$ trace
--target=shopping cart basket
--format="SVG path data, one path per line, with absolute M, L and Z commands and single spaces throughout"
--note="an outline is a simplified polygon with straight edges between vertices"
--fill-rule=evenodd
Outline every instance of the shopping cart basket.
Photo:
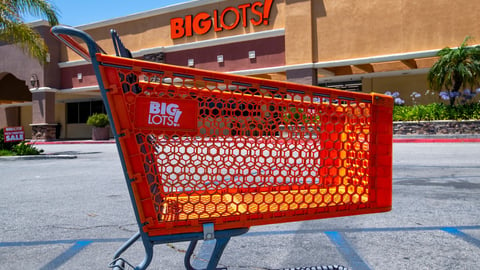
M 191 241 L 185 259 L 185 268 L 193 269 L 190 260 L 198 240 L 217 240 L 206 269 L 215 269 L 230 237 L 246 233 L 251 226 L 381 212 L 391 210 L 392 180 L 392 98 L 385 95 L 358 93 L 228 74 L 126 58 L 132 55 L 123 45 L 114 31 L 112 35 L 117 56 L 106 55 L 87 33 L 70 27 L 56 26 L 51 30 L 59 39 L 93 65 L 117 145 L 128 189 L 139 228 L 138 232 L 117 251 L 113 264 L 121 268 L 127 263 L 119 256 L 141 237 L 145 248 L 145 258 L 135 269 L 146 269 L 153 258 L 153 245 L 181 241 Z

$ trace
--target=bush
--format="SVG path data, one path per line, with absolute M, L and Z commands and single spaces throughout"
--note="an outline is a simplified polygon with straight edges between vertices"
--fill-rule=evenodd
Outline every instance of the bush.
M 21 143 L 15 142 L 11 142 L 5 143 L 4 140 L 4 130 L 0 128 L 0 156 L 26 155 L 38 155 L 44 152 L 43 151 L 42 149 L 38 149 L 32 145 L 28 144 L 24 141 L 20 142 Z
M 10 156 L 15 155 L 12 151 L 3 149 L 0 149 L 0 156 Z
M 17 155 L 38 155 L 44 152 L 43 151 L 42 149 L 37 149 L 35 146 L 28 144 L 24 141 L 16 145 L 12 148 L 12 152 Z
M 109 120 L 107 115 L 103 113 L 96 113 L 88 117 L 86 124 L 96 127 L 105 127 L 109 125 Z
M 5 150 L 10 151 L 13 147 L 13 146 L 17 144 L 18 143 L 12 142 L 4 142 L 4 130 L 2 127 L 0 130 L 0 150 Z
M 461 105 L 453 106 L 446 105 L 442 103 L 435 103 L 426 105 L 404 106 L 395 106 L 393 112 L 393 121 L 422 121 L 445 120 L 480 120 L 480 103 L 470 103 Z

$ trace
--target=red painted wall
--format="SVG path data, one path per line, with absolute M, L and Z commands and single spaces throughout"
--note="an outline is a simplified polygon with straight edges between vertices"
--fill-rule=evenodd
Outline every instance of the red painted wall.
M 195 63 L 194 67 L 197 68 L 224 72 L 272 67 L 285 65 L 285 41 L 283 36 L 263 39 L 209 47 L 175 52 L 167 53 L 165 57 L 166 63 L 182 66 L 187 66 L 188 59 L 193 58 Z M 91 65 L 84 65 L 80 66 L 61 68 L 61 88 L 65 89 L 89 86 L 92 86 L 97 84 L 93 69 Z M 249 51 L 255 51 L 256 59 L 249 59 L 248 55 Z M 224 63 L 217 63 L 217 55 L 224 55 Z M 77 73 L 82 73 L 82 80 L 78 80 Z
M 65 89 L 90 86 L 97 85 L 97 82 L 92 65 L 88 64 L 86 65 L 78 66 L 63 68 L 61 70 L 61 89 Z M 82 80 L 78 80 L 77 75 L 78 73 L 82 73 Z
M 209 47 L 168 53 L 166 55 L 166 62 L 175 65 L 186 66 L 189 59 L 194 59 L 195 64 L 194 67 L 197 68 L 224 72 L 240 70 L 245 70 L 270 67 L 285 65 L 285 41 L 283 36 L 263 39 Z M 255 51 L 256 57 L 253 61 L 248 58 L 248 51 Z M 217 63 L 217 55 L 223 55 L 224 59 L 224 63 Z

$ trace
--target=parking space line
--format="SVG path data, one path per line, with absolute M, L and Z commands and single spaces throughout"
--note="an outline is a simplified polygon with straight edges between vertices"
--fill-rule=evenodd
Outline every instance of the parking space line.
M 474 245 L 479 248 L 480 248 L 480 239 L 475 238 L 461 231 L 454 227 L 444 227 L 446 228 L 442 228 L 442 230 L 459 238 L 469 243 Z
M 65 263 L 70 259 L 79 253 L 79 252 L 92 243 L 92 241 L 77 241 L 76 243 L 64 252 L 58 256 L 41 268 L 39 269 L 42 270 L 47 270 L 56 269 Z
M 463 231 L 474 230 L 480 230 L 480 225 L 474 225 L 472 226 L 460 226 L 448 227 L 442 226 L 420 227 L 394 227 L 372 228 L 356 228 L 340 229 L 332 231 L 330 230 L 317 230 L 313 229 L 299 230 L 259 231 L 249 232 L 242 237 L 259 237 L 271 235 L 306 234 L 313 234 L 324 233 L 345 259 L 350 266 L 356 270 L 371 270 L 366 261 L 364 261 L 353 246 L 349 242 L 346 233 L 365 233 L 388 232 L 410 232 L 433 231 L 443 231 L 479 248 L 480 248 L 480 240 Z M 46 245 L 71 244 L 71 247 L 41 268 L 41 270 L 52 269 L 56 269 L 75 256 L 85 248 L 92 243 L 103 243 L 124 242 L 128 238 L 98 238 L 96 239 L 73 239 L 42 241 L 29 241 L 7 242 L 0 242 L 0 248 L 19 247 Z
M 327 231 L 325 233 L 331 241 L 336 247 L 351 267 L 356 270 L 371 270 L 371 269 L 355 250 L 347 240 L 342 233 L 334 231 Z

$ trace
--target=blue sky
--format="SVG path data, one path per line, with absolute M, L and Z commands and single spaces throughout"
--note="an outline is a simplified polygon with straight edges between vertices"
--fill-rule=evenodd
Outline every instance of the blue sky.
M 192 0 L 83 0 L 79 1 L 65 0 L 50 0 L 49 2 L 55 5 L 60 14 L 59 19 L 61 24 L 77 26 L 91 23 L 120 17 L 141 12 L 190 1 Z M 37 21 L 43 18 L 26 16 L 24 21 L 29 22 Z

